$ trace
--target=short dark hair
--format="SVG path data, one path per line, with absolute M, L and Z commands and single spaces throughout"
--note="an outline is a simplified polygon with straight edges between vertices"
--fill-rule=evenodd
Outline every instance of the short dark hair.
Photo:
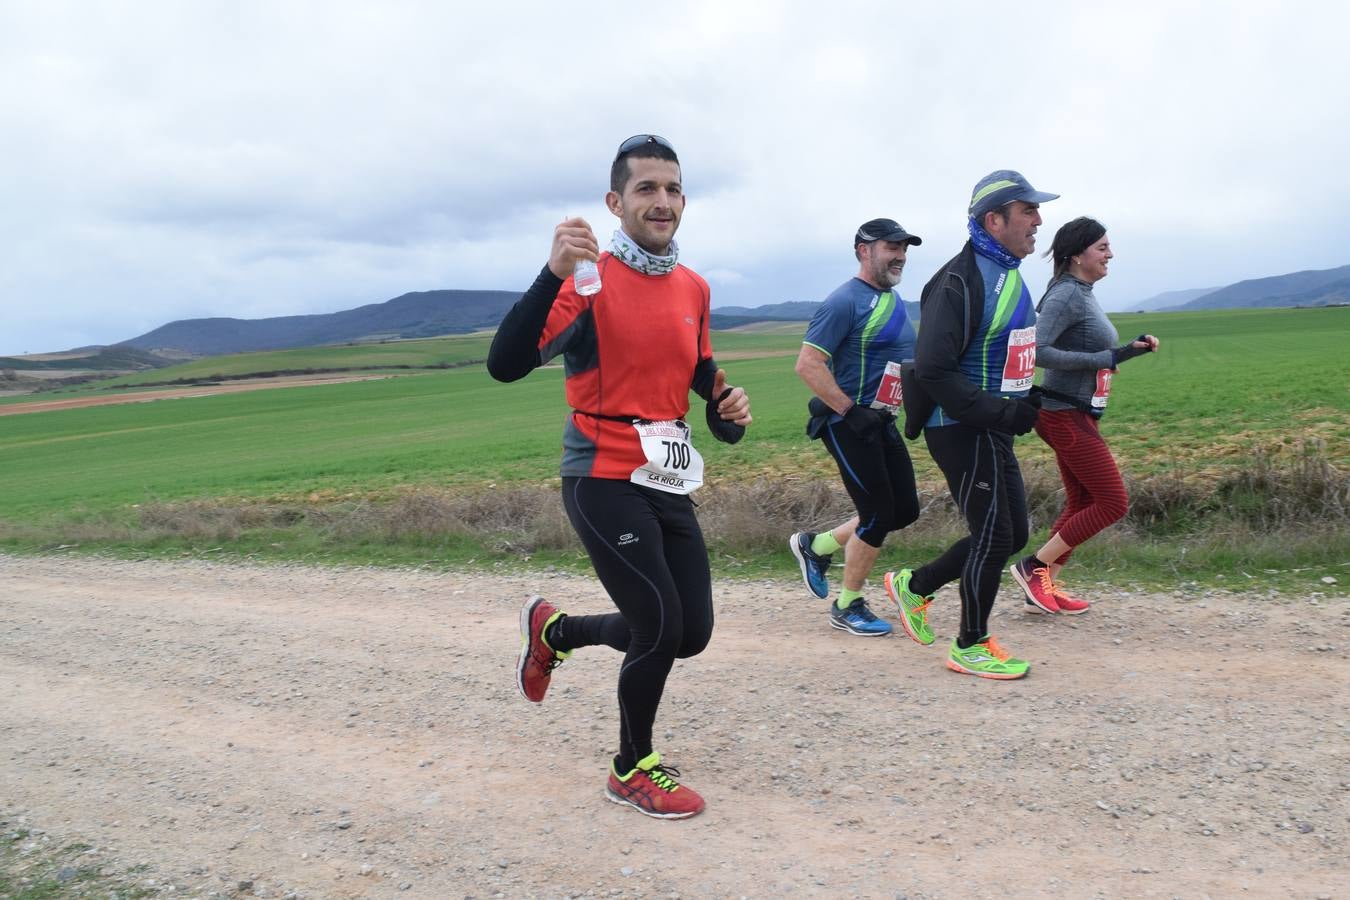
M 1070 260 L 1083 252 L 1102 238 L 1106 232 L 1106 226 L 1091 217 L 1078 217 L 1060 227 L 1055 235 L 1050 248 L 1044 253 L 1042 257 L 1053 258 L 1053 276 L 1058 276 L 1067 271 Z
M 649 141 L 630 151 L 617 155 L 611 167 L 610 180 L 610 189 L 616 193 L 622 194 L 632 174 L 631 169 L 627 161 L 631 158 L 653 158 L 671 161 L 679 165 L 678 157 L 674 150 L 660 143 Z
M 1010 218 L 1010 207 L 1012 200 L 1008 204 L 1004 204 L 986 211 L 980 217 L 979 223 L 982 228 L 987 228 L 987 217 L 990 215 L 995 215 L 1006 225 Z

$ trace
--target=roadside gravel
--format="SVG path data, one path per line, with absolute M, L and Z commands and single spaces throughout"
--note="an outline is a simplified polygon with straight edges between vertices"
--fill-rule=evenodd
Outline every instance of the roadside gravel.
M 594 579 L 542 572 L 517 575 L 0 555 L 0 835 L 17 835 L 21 854 L 82 843 L 89 864 L 162 895 L 292 897 L 836 897 L 1350 897 L 1350 601 L 1337 597 L 1083 589 L 1097 605 L 1081 618 L 1023 616 L 1006 585 L 992 625 L 1001 642 L 1034 664 L 1028 679 L 1003 684 L 949 673 L 941 664 L 957 620 L 955 592 L 940 592 L 931 613 L 939 643 L 925 649 L 902 637 L 856 638 L 828 628 L 824 603 L 807 598 L 797 579 L 717 582 L 718 630 L 704 655 L 676 664 L 657 725 L 658 748 L 709 801 L 706 814 L 684 822 L 657 822 L 603 801 L 603 779 L 617 730 L 613 693 L 619 658 L 607 649 L 582 650 L 556 671 L 551 694 L 537 707 L 514 690 L 518 607 L 530 593 L 543 593 L 571 611 L 605 611 L 610 605 Z

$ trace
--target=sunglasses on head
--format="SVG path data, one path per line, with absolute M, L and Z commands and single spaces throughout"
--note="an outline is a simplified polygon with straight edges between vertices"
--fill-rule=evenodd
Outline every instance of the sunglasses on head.
M 621 143 L 615 157 L 615 161 L 627 154 L 632 152 L 647 144 L 655 144 L 675 153 L 674 148 L 668 140 L 658 135 L 652 134 L 638 134 L 627 139 Z

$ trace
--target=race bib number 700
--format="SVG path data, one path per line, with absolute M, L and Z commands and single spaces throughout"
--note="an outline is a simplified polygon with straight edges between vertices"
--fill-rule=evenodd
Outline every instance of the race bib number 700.
M 639 436 L 646 461 L 631 473 L 630 482 L 674 494 L 688 494 L 702 485 L 704 460 L 692 444 L 690 428 L 682 419 L 659 421 L 640 421 L 632 424 Z

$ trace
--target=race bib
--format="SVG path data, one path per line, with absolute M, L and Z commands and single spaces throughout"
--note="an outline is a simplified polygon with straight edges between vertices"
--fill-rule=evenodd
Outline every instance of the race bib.
M 888 361 L 877 391 L 876 396 L 870 405 L 874 409 L 882 410 L 895 414 L 901 408 L 903 401 L 903 395 L 901 379 L 901 367 L 900 363 Z
M 1095 409 L 1106 409 L 1111 389 L 1114 372 L 1112 369 L 1099 369 L 1096 374 L 1096 388 L 1091 400 L 1091 406 Z
M 683 420 L 643 421 L 632 424 L 639 436 L 646 462 L 634 470 L 630 477 L 630 482 L 670 493 L 687 494 L 702 485 L 704 460 L 692 444 L 690 427 Z
M 1015 329 L 1009 332 L 1006 358 L 1001 387 L 1001 391 L 1005 393 L 1019 392 L 1029 390 L 1033 382 L 1035 363 L 1035 326 L 1030 326 L 1025 328 Z

